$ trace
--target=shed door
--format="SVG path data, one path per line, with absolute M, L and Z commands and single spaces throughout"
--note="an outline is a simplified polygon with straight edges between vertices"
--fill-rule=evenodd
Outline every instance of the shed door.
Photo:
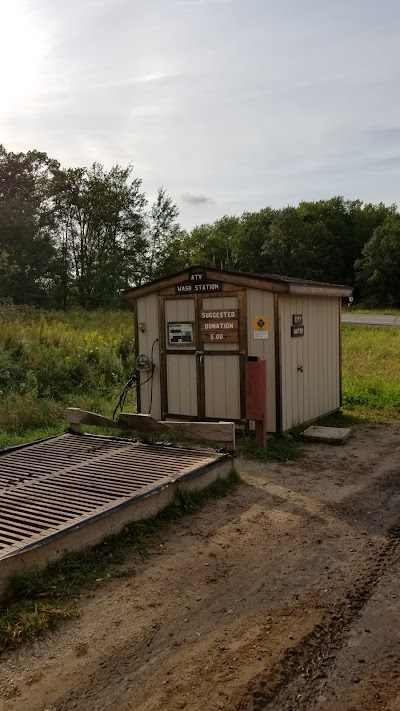
M 161 321 L 164 342 L 161 346 L 162 404 L 163 417 L 186 418 L 196 420 L 218 419 L 241 421 L 245 420 L 245 389 L 244 374 L 246 354 L 246 314 L 243 292 L 203 297 L 200 293 L 189 297 L 160 297 Z
M 204 398 L 204 414 L 206 419 L 221 419 L 240 420 L 246 416 L 242 410 L 242 399 L 244 387 L 244 381 L 241 377 L 242 363 L 245 353 L 240 353 L 240 331 L 241 315 L 238 295 L 226 296 L 201 297 L 201 323 L 200 332 L 203 364 Z
M 198 401 L 196 339 L 195 298 L 165 299 L 164 305 L 165 321 L 164 325 L 166 346 L 165 351 L 165 366 L 164 373 L 167 399 L 166 408 L 168 415 L 186 417 L 196 419 L 198 415 Z

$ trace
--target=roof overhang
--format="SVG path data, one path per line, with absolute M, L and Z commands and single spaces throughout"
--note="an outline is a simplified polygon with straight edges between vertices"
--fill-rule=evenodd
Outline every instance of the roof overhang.
M 295 295 L 315 296 L 336 297 L 348 297 L 352 295 L 353 289 L 349 287 L 341 286 L 318 286 L 295 284 L 291 283 L 289 286 L 289 293 Z
M 346 297 L 351 296 L 353 290 L 350 287 L 288 278 L 275 275 L 256 275 L 217 269 L 201 266 L 194 266 L 168 276 L 134 287 L 123 292 L 122 297 L 128 301 L 134 301 L 138 298 L 167 289 L 172 286 L 187 283 L 193 274 L 200 271 L 205 274 L 207 281 L 212 281 L 232 284 L 246 288 L 253 288 L 272 292 L 310 296 Z

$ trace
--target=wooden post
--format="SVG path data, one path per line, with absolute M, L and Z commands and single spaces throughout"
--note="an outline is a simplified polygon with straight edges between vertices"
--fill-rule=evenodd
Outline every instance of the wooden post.
M 70 431 L 77 433 L 82 433 L 82 424 L 120 429 L 130 429 L 138 432 L 140 439 L 150 442 L 154 434 L 158 434 L 170 436 L 178 440 L 188 440 L 220 447 L 230 451 L 235 451 L 235 426 L 233 422 L 197 422 L 157 421 L 151 415 L 131 413 L 121 413 L 116 421 L 98 414 L 74 408 L 67 408 L 67 419 Z

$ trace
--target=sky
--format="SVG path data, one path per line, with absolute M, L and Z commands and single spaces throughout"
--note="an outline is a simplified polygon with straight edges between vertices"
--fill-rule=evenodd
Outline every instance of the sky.
M 132 163 L 150 200 L 162 184 L 179 206 L 181 224 L 186 228 L 232 214 L 342 195 L 367 201 L 392 203 L 399 201 L 400 143 L 400 2 L 391 0 L 169 0 L 0 0 L 0 142 L 10 151 L 43 150 L 66 166 L 91 165 L 95 160 L 107 166 Z

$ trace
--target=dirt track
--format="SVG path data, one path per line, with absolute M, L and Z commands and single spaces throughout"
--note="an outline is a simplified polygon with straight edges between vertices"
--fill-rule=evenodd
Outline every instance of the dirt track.
M 60 627 L 57 632 L 3 660 L 0 670 L 3 692 L 15 686 L 20 694 L 15 700 L 0 700 L 0 708 L 18 711 L 218 711 L 304 710 L 351 711 L 400 711 L 400 586 L 400 429 L 381 425 L 367 425 L 356 429 L 353 438 L 345 447 L 309 446 L 304 461 L 283 465 L 263 465 L 239 459 L 238 468 L 245 482 L 231 496 L 210 502 L 200 513 L 172 525 L 162 544 L 144 559 L 132 559 L 135 575 L 113 581 L 79 602 L 80 618 Z M 87 643 L 87 655 L 77 657 L 77 646 Z

